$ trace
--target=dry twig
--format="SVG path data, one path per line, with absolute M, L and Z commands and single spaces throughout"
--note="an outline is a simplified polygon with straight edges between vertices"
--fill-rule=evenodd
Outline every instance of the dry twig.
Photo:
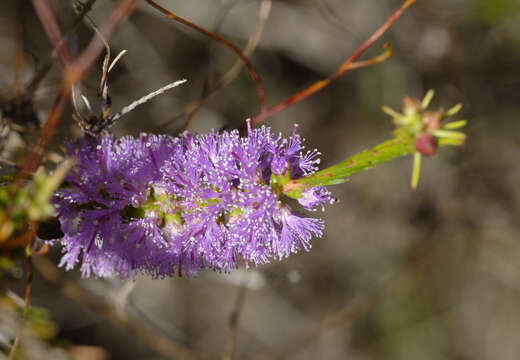
M 47 0 L 33 0 L 32 2 L 41 24 L 51 44 L 55 51 L 62 66 L 65 67 L 72 62 L 72 57 L 69 52 L 65 42 L 63 40 L 62 34 L 51 8 Z
M 26 270 L 26 281 L 24 301 L 23 317 L 23 321 L 25 321 L 28 315 L 30 306 L 30 300 L 32 291 L 33 279 L 33 274 L 32 249 L 34 237 L 37 231 L 38 223 L 32 222 L 29 225 L 29 230 L 23 236 L 30 236 L 30 239 L 26 246 L 26 255 L 27 259 Z M 23 331 L 23 327 L 20 327 L 9 353 L 9 358 L 10 360 L 15 358 L 20 342 L 21 331 Z
M 258 95 L 260 106 L 260 113 L 264 113 L 267 109 L 265 97 L 265 90 L 258 74 L 250 62 L 248 58 L 238 47 L 228 40 L 221 36 L 215 33 L 203 28 L 196 24 L 173 13 L 152 0 L 146 0 L 147 3 L 164 14 L 169 18 L 190 27 L 195 30 L 223 44 L 237 55 L 246 67 L 251 77 L 255 83 Z
M 18 175 L 17 179 L 17 183 L 22 184 L 37 166 L 49 139 L 51 138 L 61 118 L 64 108 L 66 102 L 71 93 L 71 86 L 79 81 L 88 70 L 104 47 L 104 45 L 97 35 L 94 35 L 89 45 L 82 53 L 79 58 L 66 67 L 66 74 L 58 95 L 44 123 L 36 143 Z M 120 0 L 100 30 L 104 38 L 108 39 L 117 26 L 131 11 L 134 7 L 137 0 Z M 49 29 L 52 33 L 51 42 L 56 45 L 62 44 L 61 32 Z M 54 18 L 51 11 L 52 18 L 49 18 L 48 6 L 44 13 L 38 17 L 49 20 Z M 60 45 L 55 51 L 65 53 L 66 48 Z M 36 11 L 39 12 L 41 8 L 36 6 Z M 67 61 L 66 56 L 62 55 L 64 61 Z M 46 3 L 42 1 L 40 5 Z
M 234 305 L 229 317 L 229 331 L 225 357 L 224 355 L 223 360 L 233 360 L 235 355 L 237 342 L 239 317 L 245 301 L 245 297 L 247 290 L 247 282 L 248 278 L 246 273 L 241 285 L 238 290 Z
M 383 25 L 379 28 L 355 51 L 353 55 L 342 64 L 335 73 L 324 79 L 320 80 L 267 110 L 261 112 L 253 118 L 252 122 L 256 125 L 262 122 L 268 117 L 283 110 L 288 107 L 312 95 L 327 86 L 333 81 L 340 77 L 350 70 L 375 64 L 383 61 L 390 56 L 391 52 L 390 47 L 386 45 L 386 51 L 377 57 L 365 61 L 357 62 L 355 61 L 385 33 L 392 25 L 416 0 L 406 0 L 399 9 L 392 14 Z
M 233 81 L 239 73 L 243 63 L 239 58 L 224 75 L 218 81 L 219 86 L 209 94 L 204 99 L 200 99 L 195 102 L 196 106 L 189 114 L 187 121 L 182 130 L 186 130 L 193 121 L 198 112 L 202 109 L 207 100 L 215 95 Z M 243 51 L 244 55 L 249 58 L 252 54 L 258 45 L 265 26 L 265 24 L 269 16 L 272 4 L 272 0 L 262 0 L 259 9 L 256 24 Z

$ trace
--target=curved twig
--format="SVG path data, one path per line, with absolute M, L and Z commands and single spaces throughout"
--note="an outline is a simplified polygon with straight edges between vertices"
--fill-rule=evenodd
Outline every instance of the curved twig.
M 65 42 L 63 40 L 62 34 L 51 8 L 47 0 L 33 0 L 33 5 L 42 26 L 50 42 L 56 53 L 61 64 L 64 68 L 72 62 L 72 57 L 69 52 Z
M 266 112 L 267 107 L 265 97 L 265 90 L 258 74 L 247 57 L 238 47 L 228 40 L 217 34 L 205 29 L 194 23 L 177 15 L 158 4 L 152 0 L 146 0 L 147 3 L 164 14 L 169 18 L 190 27 L 195 30 L 218 41 L 223 44 L 235 53 L 246 67 L 251 77 L 255 83 L 260 104 L 260 113 Z
M 193 121 L 195 117 L 199 112 L 208 100 L 214 96 L 233 81 L 239 73 L 243 63 L 238 59 L 232 66 L 218 81 L 219 86 L 204 98 L 198 99 L 195 103 L 195 107 L 189 114 L 182 131 L 186 130 Z M 244 56 L 250 57 L 256 48 L 260 40 L 263 30 L 271 9 L 272 0 L 262 0 L 259 10 L 256 25 L 243 51 Z
M 189 115 L 183 127 L 179 132 L 181 132 L 188 129 L 195 117 L 200 111 L 209 99 L 215 96 L 219 92 L 233 81 L 239 73 L 243 64 L 242 60 L 238 59 L 223 76 L 222 75 L 218 81 L 218 86 L 203 98 L 197 99 L 186 105 L 182 111 L 158 126 L 158 129 L 163 129 L 171 124 L 185 115 Z M 272 0 L 261 0 L 256 23 L 254 28 L 243 51 L 244 55 L 249 58 L 257 48 L 272 6 Z
M 346 60 L 338 69 L 337 71 L 330 76 L 315 83 L 295 94 L 264 112 L 261 112 L 253 118 L 252 123 L 256 125 L 262 122 L 268 117 L 283 110 L 284 109 L 312 95 L 343 75 L 348 71 L 357 68 L 368 66 L 385 60 L 390 54 L 389 49 L 379 56 L 370 60 L 356 63 L 356 60 L 388 30 L 397 19 L 403 14 L 405 10 L 413 4 L 417 0 L 406 0 L 397 11 L 396 11 L 386 20 L 384 24 L 380 27 L 355 51 L 353 55 Z
M 234 306 L 230 314 L 229 319 L 229 331 L 226 352 L 222 360 L 233 360 L 235 356 L 237 343 L 238 327 L 239 318 L 244 304 L 247 291 L 247 284 L 249 279 L 248 274 L 244 274 L 244 277 L 238 291 L 235 301 Z
M 76 61 L 67 66 L 66 74 L 61 86 L 60 91 L 38 137 L 36 144 L 26 160 L 16 180 L 18 184 L 22 184 L 28 177 L 36 167 L 50 138 L 51 138 L 60 120 L 64 110 L 65 104 L 71 92 L 72 85 L 78 82 L 88 70 L 104 47 L 103 42 L 95 35 L 88 46 Z M 134 7 L 137 0 L 120 0 L 100 30 L 104 38 L 108 39 L 117 26 L 128 14 Z M 55 44 L 62 44 L 62 38 L 51 40 Z M 56 36 L 62 32 L 53 32 L 53 36 Z M 61 51 L 66 48 L 60 46 Z M 38 0 L 33 1 L 38 4 Z

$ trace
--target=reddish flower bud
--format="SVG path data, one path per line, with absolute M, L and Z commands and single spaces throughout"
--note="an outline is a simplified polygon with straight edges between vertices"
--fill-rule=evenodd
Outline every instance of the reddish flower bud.
M 435 153 L 437 149 L 437 143 L 436 139 L 432 134 L 426 133 L 421 133 L 416 137 L 415 147 L 417 151 L 426 156 L 433 156 Z

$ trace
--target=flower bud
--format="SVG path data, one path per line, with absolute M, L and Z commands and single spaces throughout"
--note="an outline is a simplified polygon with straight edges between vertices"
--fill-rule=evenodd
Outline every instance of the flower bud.
M 421 133 L 416 137 L 415 146 L 416 150 L 420 153 L 425 156 L 433 156 L 435 153 L 437 149 L 437 141 L 435 137 L 431 134 L 427 133 Z

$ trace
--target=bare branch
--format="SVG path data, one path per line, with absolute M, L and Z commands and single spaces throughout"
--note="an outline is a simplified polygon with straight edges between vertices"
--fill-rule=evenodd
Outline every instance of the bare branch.
M 37 222 L 30 222 L 29 226 L 29 230 L 23 235 L 29 240 L 26 245 L 26 281 L 24 301 L 23 317 L 23 321 L 25 321 L 28 315 L 30 306 L 30 300 L 32 291 L 33 279 L 33 265 L 31 252 L 34 239 L 37 230 L 38 224 Z M 10 360 L 15 358 L 17 354 L 18 347 L 20 342 L 20 338 L 23 327 L 21 327 L 18 332 L 14 342 L 10 350 L 9 357 Z
M 218 80 L 219 86 L 215 89 L 204 98 L 200 98 L 185 106 L 182 112 L 164 122 L 157 128 L 163 129 L 178 119 L 187 114 L 189 115 L 181 131 L 187 130 L 194 120 L 195 117 L 200 111 L 207 101 L 216 95 L 234 80 L 239 73 L 243 63 L 241 59 L 238 59 L 224 75 Z M 256 23 L 254 28 L 243 51 L 244 56 L 249 58 L 253 53 L 258 45 L 271 9 L 272 0 L 261 0 Z
M 242 310 L 245 300 L 245 296 L 247 291 L 247 286 L 248 274 L 244 274 L 244 278 L 240 287 L 237 294 L 234 305 L 229 317 L 229 330 L 227 346 L 226 353 L 222 360 L 233 360 L 235 355 L 237 342 L 238 329 L 238 325 L 240 314 Z
M 47 0 L 33 0 L 33 5 L 41 24 L 55 51 L 61 64 L 64 68 L 72 63 L 72 58 L 65 43 L 62 40 L 62 35 L 51 8 Z
M 18 175 L 17 180 L 18 184 L 22 183 L 26 180 L 28 176 L 36 167 L 46 146 L 48 141 L 52 136 L 62 116 L 66 101 L 71 93 L 72 85 L 79 81 L 93 63 L 103 48 L 103 42 L 95 35 L 89 45 L 75 62 L 68 66 L 66 75 L 61 87 L 59 94 L 45 122 L 35 145 L 25 162 L 22 169 Z M 111 34 L 117 26 L 128 14 L 134 7 L 137 0 L 120 0 L 117 5 L 108 18 L 100 31 L 105 39 L 109 38 Z
M 146 2 L 164 14 L 169 18 L 190 27 L 203 34 L 223 44 L 236 54 L 247 68 L 250 75 L 256 85 L 260 106 L 260 114 L 266 111 L 265 89 L 264 88 L 261 80 L 258 74 L 248 59 L 238 47 L 228 40 L 217 34 L 205 29 L 194 23 L 177 15 L 156 3 L 154 0 L 146 0 Z
M 416 0 L 406 0 L 397 11 L 394 12 L 381 27 L 376 30 L 354 53 L 351 57 L 350 57 L 339 67 L 337 71 L 327 78 L 320 80 L 269 109 L 263 112 L 261 111 L 258 115 L 253 118 L 253 124 L 257 125 L 262 122 L 268 117 L 283 110 L 288 107 L 312 95 L 343 75 L 348 71 L 357 68 L 371 65 L 384 60 L 390 55 L 389 48 L 381 55 L 371 60 L 356 63 L 356 60 L 383 35 L 392 25 Z
M 265 24 L 269 16 L 271 8 L 272 2 L 271 0 L 262 0 L 257 17 L 257 22 L 253 31 L 243 52 L 243 54 L 249 58 L 257 47 L 264 29 Z M 186 130 L 193 121 L 195 116 L 202 108 L 207 100 L 215 95 L 233 81 L 239 73 L 243 63 L 238 59 L 233 65 L 219 80 L 219 86 L 204 99 L 200 99 L 197 103 L 197 106 L 190 113 L 183 130 Z

